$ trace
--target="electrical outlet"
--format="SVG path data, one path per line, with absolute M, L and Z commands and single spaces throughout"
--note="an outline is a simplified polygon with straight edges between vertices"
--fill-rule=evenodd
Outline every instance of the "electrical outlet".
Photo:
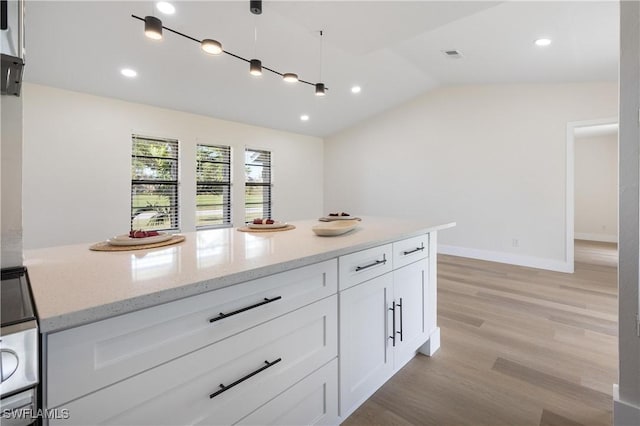
M 519 240 L 517 239 L 512 239 L 512 247 L 516 247 L 515 248 L 519 247 Z

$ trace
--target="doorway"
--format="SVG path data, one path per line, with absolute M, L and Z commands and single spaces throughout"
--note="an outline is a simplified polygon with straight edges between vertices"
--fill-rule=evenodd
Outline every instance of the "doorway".
M 606 251 L 616 250 L 618 228 L 617 224 L 618 164 L 618 118 L 606 119 L 567 123 L 567 157 L 566 244 L 566 254 L 567 272 L 574 272 L 576 240 L 580 240 L 580 250 L 584 247 L 601 247 Z

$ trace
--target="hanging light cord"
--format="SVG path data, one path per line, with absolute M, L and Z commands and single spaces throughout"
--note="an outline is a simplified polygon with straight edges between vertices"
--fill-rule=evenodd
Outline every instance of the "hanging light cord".
M 196 42 L 200 44 L 202 41 L 183 33 L 163 25 L 162 28 L 170 32 L 188 39 Z M 241 60 L 247 63 L 250 63 L 250 59 L 245 58 L 226 50 L 222 50 L 222 52 L 237 59 Z M 274 69 L 267 67 L 263 65 L 262 68 L 263 69 L 280 76 L 284 76 L 284 74 Z M 305 80 L 299 79 L 299 82 L 304 83 L 308 85 L 315 86 L 315 84 Z M 144 22 L 146 20 L 138 16 L 132 14 L 131 17 Z M 257 38 L 257 28 L 254 36 Z
M 323 30 L 321 30 L 319 31 L 320 35 L 320 70 L 319 81 L 322 82 L 322 68 L 323 48 Z

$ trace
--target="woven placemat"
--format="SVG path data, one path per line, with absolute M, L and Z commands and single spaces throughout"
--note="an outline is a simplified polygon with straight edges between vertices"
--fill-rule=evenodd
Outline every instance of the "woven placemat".
M 186 237 L 182 235 L 174 235 L 171 239 L 161 242 L 148 244 L 129 246 L 119 246 L 111 245 L 106 241 L 94 244 L 89 247 L 90 250 L 95 251 L 126 251 L 147 249 L 154 248 L 162 247 L 179 243 L 185 241 Z
M 254 229 L 247 227 L 241 227 L 237 228 L 238 231 L 243 232 L 277 232 L 291 230 L 297 228 L 293 225 L 287 225 L 287 226 L 280 228 L 270 228 L 258 229 Z

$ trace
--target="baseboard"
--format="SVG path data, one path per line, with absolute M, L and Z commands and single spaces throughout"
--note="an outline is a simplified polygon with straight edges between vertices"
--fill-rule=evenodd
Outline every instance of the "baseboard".
M 613 422 L 614 426 L 635 426 L 640 425 L 640 406 L 636 406 L 620 400 L 619 397 L 619 388 L 617 384 L 613 386 L 613 397 L 614 401 L 613 412 Z
M 568 273 L 573 273 L 573 265 L 563 261 L 527 256 L 519 255 L 508 253 L 484 250 L 454 246 L 438 244 L 438 253 L 443 254 L 476 259 L 508 264 Z
M 602 234 L 586 233 L 575 233 L 574 237 L 575 239 L 592 241 L 601 242 L 606 242 L 617 243 L 618 239 L 617 235 Z

